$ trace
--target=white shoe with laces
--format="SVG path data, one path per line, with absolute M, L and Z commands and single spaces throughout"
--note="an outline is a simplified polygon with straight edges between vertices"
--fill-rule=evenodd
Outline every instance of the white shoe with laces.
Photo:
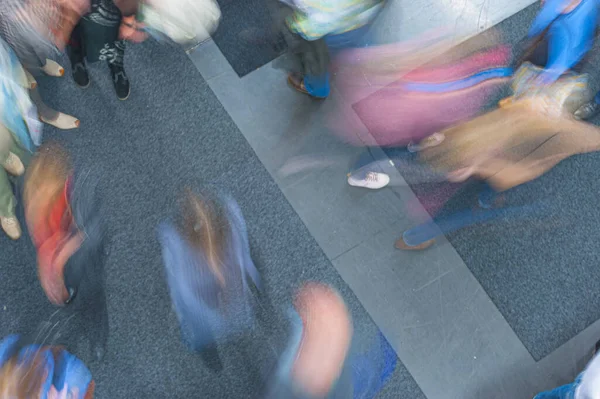
M 372 189 L 380 189 L 388 185 L 390 181 L 390 177 L 384 173 L 372 172 L 368 172 L 364 178 L 360 179 L 353 176 L 352 175 L 348 176 L 348 184 L 355 187 L 360 187 Z

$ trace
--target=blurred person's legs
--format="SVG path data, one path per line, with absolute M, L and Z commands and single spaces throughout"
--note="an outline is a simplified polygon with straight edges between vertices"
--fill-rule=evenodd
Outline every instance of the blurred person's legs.
M 78 86 L 82 88 L 87 88 L 90 83 L 89 77 L 85 62 L 85 53 L 83 31 L 81 23 L 78 23 L 73 30 L 69 43 L 68 52 L 71 64 L 71 71 L 73 79 Z
M 121 100 L 126 100 L 130 94 L 130 85 L 129 80 L 125 72 L 124 67 L 125 41 L 119 40 L 114 43 L 115 53 L 115 57 L 109 60 L 108 63 L 111 73 L 111 75 L 117 96 Z
M 297 74 L 290 74 L 288 78 L 290 85 L 299 91 L 309 95 L 312 97 L 322 99 L 328 97 L 330 93 L 330 74 L 326 65 L 325 65 L 322 71 L 312 73 L 308 72 L 303 75 Z M 328 61 L 322 60 L 318 60 L 316 64 L 328 63 L 329 57 L 337 51 L 347 48 L 359 45 L 361 40 L 367 32 L 369 25 L 340 34 L 324 36 L 324 40 L 328 54 L 324 54 L 317 51 L 312 55 L 316 58 L 326 57 Z
M 412 174 L 411 184 L 415 184 L 415 180 L 421 183 L 446 181 L 446 176 L 432 170 L 426 165 L 418 161 L 412 153 L 411 148 L 401 147 L 386 147 L 384 152 L 383 148 L 373 147 L 365 147 L 360 154 L 358 158 L 353 164 L 350 171 L 347 176 L 348 185 L 373 189 L 379 189 L 387 186 L 390 182 L 390 176 L 386 174 L 383 166 L 387 164 L 400 170 L 404 176 L 409 176 L 405 174 Z M 426 143 L 424 140 L 419 143 L 414 145 L 419 146 L 418 151 L 437 144 Z M 438 143 L 442 141 L 436 138 L 440 134 L 435 134 L 429 137 Z
M 21 176 L 24 172 L 25 168 L 19 156 L 23 152 L 18 149 L 15 143 L 10 132 L 4 126 L 0 126 L 0 208 L 0 225 L 7 235 L 12 239 L 18 239 L 21 235 L 21 228 L 15 213 L 16 203 L 16 198 L 14 194 L 14 190 L 9 175 L 16 176 Z
M 189 320 L 199 317 L 192 312 L 187 311 L 185 314 L 180 315 L 180 330 L 181 338 L 184 344 L 190 351 L 195 352 L 199 355 L 207 367 L 214 372 L 220 372 L 223 368 L 219 353 L 217 340 L 208 323 L 202 323 L 200 329 L 198 323 L 190 323 Z
M 40 95 L 37 86 L 29 91 L 31 100 L 36 107 L 40 121 L 44 122 L 57 128 L 65 130 L 78 128 L 81 122 L 76 118 L 70 115 L 58 111 L 51 108 L 45 104 Z
M 66 303 L 71 304 L 81 312 L 89 327 L 94 333 L 90 338 L 91 348 L 94 357 L 98 360 L 102 359 L 106 351 L 109 330 L 108 313 L 105 288 L 106 230 L 105 222 L 100 211 L 100 206 L 97 184 L 100 176 L 92 173 L 83 173 L 79 172 L 71 184 L 70 203 L 74 221 L 85 237 L 79 248 L 71 255 L 64 268 L 63 277 L 69 296 Z
M 498 194 L 493 191 L 488 185 L 480 193 L 478 198 L 479 206 L 484 209 L 477 210 L 469 209 L 457 212 L 447 216 L 435 217 L 430 221 L 424 223 L 405 231 L 402 235 L 396 242 L 396 248 L 406 250 L 421 250 L 426 249 L 435 243 L 435 239 L 440 235 L 444 235 L 475 224 L 484 223 L 501 218 L 517 219 L 534 216 L 541 213 L 545 206 L 538 204 L 494 209 L 493 206 L 496 200 Z
M 86 67 L 86 63 L 93 63 L 99 61 L 107 61 L 117 96 L 120 100 L 126 100 L 130 93 L 130 84 L 124 68 L 125 41 L 119 39 L 120 28 L 123 17 L 120 10 L 112 0 L 92 0 L 92 12 L 82 18 L 81 22 L 73 29 L 69 46 L 73 77 L 78 86 L 85 88 L 89 85 L 89 78 Z
M 386 157 L 382 150 L 377 148 L 372 149 L 367 146 L 361 153 L 348 174 L 347 177 L 348 184 L 355 187 L 362 187 L 372 189 L 379 189 L 389 185 L 390 177 L 384 173 L 378 165 L 378 163 L 384 161 Z M 393 165 L 393 161 L 389 160 L 388 161 Z
M 590 362 L 589 362 L 584 371 L 580 373 L 572 383 L 563 385 L 552 390 L 540 393 L 533 398 L 536 399 L 590 399 L 600 397 L 600 357 L 596 353 Z
M 220 357 L 217 344 L 216 342 L 207 345 L 199 351 L 199 354 L 202 359 L 204 363 L 208 368 L 214 372 L 218 372 L 222 370 L 223 366 Z
M 26 71 L 28 79 L 30 83 L 30 94 L 32 101 L 38 109 L 40 120 L 61 129 L 69 129 L 76 128 L 80 122 L 77 119 L 71 116 L 63 114 L 47 106 L 41 98 L 37 88 L 37 83 L 31 73 L 36 74 L 42 72 L 50 76 L 59 77 L 64 75 L 64 69 L 56 61 L 46 58 L 58 54 L 59 52 L 55 45 L 38 33 L 27 23 L 21 22 L 17 19 L 8 18 L 0 23 L 0 32 L 4 31 L 3 38 L 12 49 L 23 66 Z

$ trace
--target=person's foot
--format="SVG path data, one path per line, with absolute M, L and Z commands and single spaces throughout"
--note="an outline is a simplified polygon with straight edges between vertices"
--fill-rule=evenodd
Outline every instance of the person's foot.
M 415 246 L 408 245 L 404 240 L 403 236 L 402 235 L 395 243 L 395 248 L 403 250 L 415 251 L 419 251 L 427 249 L 432 246 L 435 242 L 435 239 L 432 239 Z
M 20 238 L 22 233 L 20 225 L 16 217 L 4 217 L 0 216 L 0 224 L 5 233 L 12 239 L 16 240 Z
M 90 85 L 90 81 L 87 69 L 83 60 L 81 60 L 72 64 L 72 75 L 75 82 L 80 88 L 86 88 Z
M 80 127 L 80 121 L 76 118 L 70 115 L 65 114 L 61 112 L 58 115 L 56 119 L 51 120 L 44 117 L 40 115 L 39 117 L 41 121 L 45 123 L 53 126 L 59 129 L 66 130 L 74 129 Z
M 583 105 L 575 111 L 574 115 L 576 119 L 582 120 L 586 120 L 590 119 L 596 115 L 600 112 L 600 105 L 594 101 Z
M 130 84 L 123 67 L 111 65 L 109 65 L 113 82 L 117 96 L 121 100 L 125 100 L 129 97 L 130 93 Z
M 46 58 L 46 62 L 42 69 L 47 75 L 55 77 L 62 77 L 64 74 L 64 68 L 54 61 Z
M 2 165 L 6 171 L 10 174 L 14 176 L 20 176 L 24 173 L 25 169 L 23 164 L 21 160 L 20 160 L 18 156 L 11 152 L 10 152 L 8 156 Z
M 327 97 L 322 97 L 316 96 L 308 92 L 308 91 L 304 83 L 304 76 L 296 73 L 288 74 L 288 78 L 287 80 L 289 85 L 293 88 L 299 92 L 307 95 L 313 98 L 318 99 L 324 99 Z
M 348 176 L 348 184 L 355 187 L 360 187 L 372 189 L 380 189 L 388 185 L 390 181 L 390 178 L 387 174 L 375 172 L 368 172 L 364 178 L 360 179 L 353 176 L 352 175 Z
M 418 143 L 411 141 L 407 146 L 407 150 L 412 153 L 422 151 L 427 148 L 434 147 L 440 144 L 444 141 L 445 137 L 442 133 L 435 133 L 425 138 Z
M 479 195 L 477 198 L 477 207 L 482 209 L 487 210 L 495 208 L 501 208 L 505 205 L 506 201 L 504 194 L 498 194 L 492 197 L 487 197 Z

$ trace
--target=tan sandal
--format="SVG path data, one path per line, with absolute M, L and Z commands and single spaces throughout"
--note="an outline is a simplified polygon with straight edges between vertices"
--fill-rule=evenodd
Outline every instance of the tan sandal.
M 302 75 L 298 74 L 293 74 L 293 73 L 288 75 L 288 79 L 287 80 L 289 85 L 296 90 L 304 94 L 310 95 L 310 94 L 307 90 L 304 83 L 304 78 Z
M 75 129 L 80 126 L 80 120 L 70 115 L 60 112 L 55 120 L 51 120 L 47 119 L 40 115 L 39 117 L 40 121 L 55 127 L 62 130 L 66 130 Z
M 65 72 L 64 68 L 54 61 L 46 58 L 46 62 L 42 69 L 48 76 L 58 77 L 62 77 L 63 76 Z
M 9 238 L 13 240 L 17 240 L 22 236 L 22 231 L 19 223 L 16 217 L 4 217 L 0 216 L 0 224 L 2 228 Z
M 416 246 L 411 246 L 407 244 L 406 243 L 403 238 L 404 237 L 400 237 L 395 243 L 395 248 L 403 250 L 412 251 L 419 251 L 427 249 L 431 247 L 436 241 L 435 239 L 431 239 L 420 244 Z
M 2 165 L 6 171 L 10 174 L 14 176 L 21 176 L 25 172 L 25 168 L 22 162 L 19 157 L 15 153 L 9 152 L 8 156 Z

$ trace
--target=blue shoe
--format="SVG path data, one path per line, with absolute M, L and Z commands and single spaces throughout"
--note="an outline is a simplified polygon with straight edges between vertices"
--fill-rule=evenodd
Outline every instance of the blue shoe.
M 313 94 L 308 91 L 304 82 L 304 76 L 299 74 L 292 73 L 288 75 L 288 79 L 287 80 L 289 85 L 293 88 L 299 92 L 307 95 L 313 98 L 318 99 L 326 99 L 328 96 L 318 96 Z

